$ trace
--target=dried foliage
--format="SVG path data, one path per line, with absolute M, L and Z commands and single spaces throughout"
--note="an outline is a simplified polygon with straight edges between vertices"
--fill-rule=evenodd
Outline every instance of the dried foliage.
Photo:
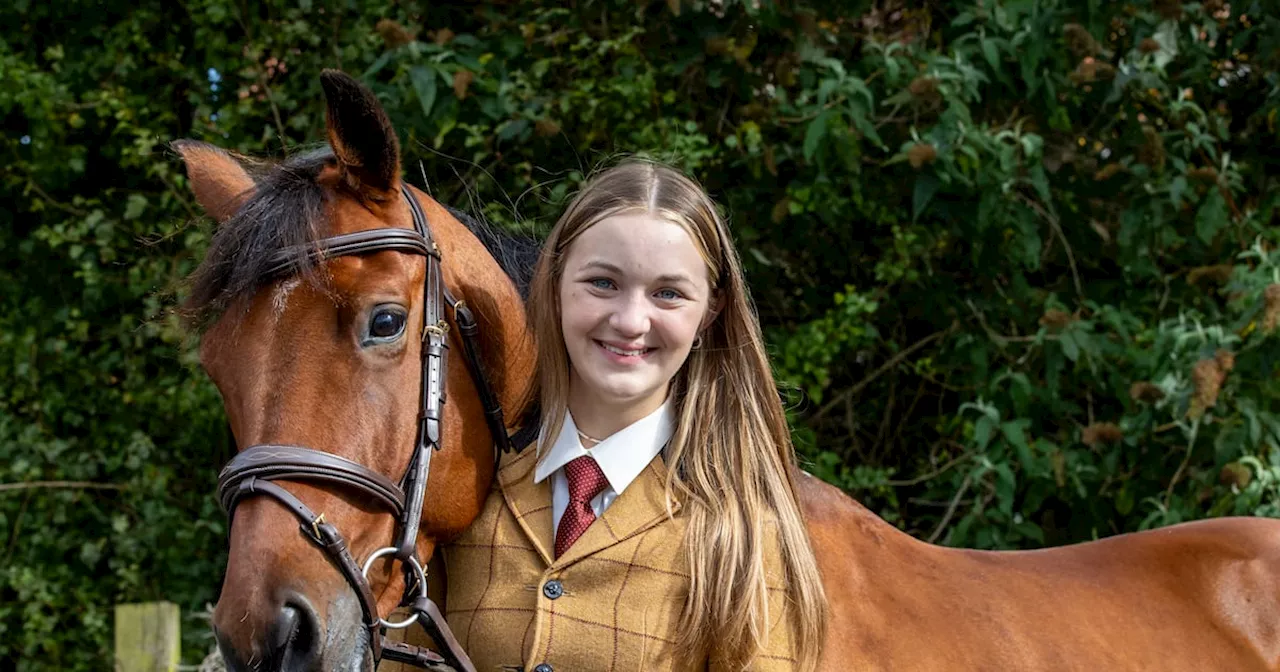
M 1118 443 L 1124 439 L 1124 434 L 1121 428 L 1117 424 L 1106 422 L 1102 422 L 1089 425 L 1082 430 L 1081 442 L 1088 446 L 1093 447 L 1108 443 Z

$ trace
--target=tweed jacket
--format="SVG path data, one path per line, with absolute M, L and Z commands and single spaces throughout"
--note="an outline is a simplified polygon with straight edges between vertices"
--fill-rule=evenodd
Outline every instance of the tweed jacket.
M 482 513 L 463 536 L 442 550 L 447 570 L 446 619 L 480 671 L 563 672 L 677 669 L 672 655 L 680 616 L 689 588 L 688 566 L 682 548 L 687 522 L 675 505 L 674 517 L 667 514 L 663 494 L 667 470 L 659 454 L 562 557 L 554 559 L 550 479 L 534 484 L 535 450 L 504 456 Z M 765 549 L 771 625 L 765 650 L 751 668 L 759 670 L 787 670 L 795 668 L 790 611 L 783 586 L 782 558 L 775 534 Z M 716 656 L 710 654 L 698 669 L 724 669 Z

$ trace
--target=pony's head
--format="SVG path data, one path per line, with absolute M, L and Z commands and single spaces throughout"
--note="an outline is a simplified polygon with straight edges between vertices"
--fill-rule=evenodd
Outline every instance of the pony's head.
M 395 497 L 376 497 L 379 484 L 399 487 L 422 442 L 432 457 L 418 532 L 400 557 L 426 565 L 437 543 L 461 532 L 479 512 L 494 473 L 494 440 L 450 310 L 441 311 L 449 327 L 434 332 L 449 348 L 440 356 L 447 397 L 436 451 L 420 426 L 425 372 L 424 307 L 433 295 L 431 246 L 360 245 L 361 239 L 414 241 L 414 207 L 420 208 L 439 253 L 439 277 L 454 297 L 465 302 L 478 321 L 479 348 L 498 400 L 510 413 L 528 397 L 533 357 L 520 294 L 508 273 L 473 232 L 433 199 L 402 184 L 398 137 L 373 93 L 343 73 L 323 74 L 329 147 L 270 164 L 252 162 L 205 143 L 178 141 L 196 199 L 219 225 L 206 257 L 194 275 L 187 310 L 203 331 L 199 358 L 221 393 L 237 446 L 297 447 L 293 470 L 269 483 L 287 494 L 258 497 L 267 478 L 241 478 L 231 528 L 228 566 L 213 622 L 220 646 L 231 669 L 336 670 L 372 669 L 377 647 L 366 624 L 369 609 L 385 618 L 400 602 L 407 578 L 393 552 L 371 564 L 364 592 L 331 544 L 337 531 L 357 569 L 376 551 L 395 544 L 413 510 L 395 516 Z M 372 489 L 343 478 L 308 478 L 318 458 L 336 473 L 363 467 Z M 339 256 L 321 252 L 334 237 L 355 243 Z M 291 459 L 259 453 L 264 460 Z

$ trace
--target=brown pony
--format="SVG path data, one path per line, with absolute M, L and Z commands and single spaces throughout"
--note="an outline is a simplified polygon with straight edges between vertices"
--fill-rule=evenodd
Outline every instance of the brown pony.
M 189 141 L 176 142 L 198 202 L 220 224 L 209 251 L 195 275 L 187 309 L 203 328 L 200 361 L 219 389 L 238 446 L 300 446 L 340 456 L 396 482 L 404 472 L 415 447 L 421 389 L 426 257 L 389 249 L 316 261 L 301 253 L 293 262 L 298 274 L 272 274 L 281 250 L 309 250 L 320 240 L 355 232 L 415 228 L 408 198 L 416 199 L 439 251 L 444 285 L 476 315 L 481 352 L 498 400 L 507 409 L 516 409 L 526 398 L 532 378 L 533 349 L 518 288 L 479 238 L 444 207 L 414 188 L 403 195 L 398 138 L 374 95 L 345 74 L 328 71 L 321 77 L 326 99 L 329 148 L 296 156 L 251 176 L 243 160 L 213 146 Z M 250 497 L 236 505 L 227 570 L 212 624 L 230 670 L 370 670 L 374 660 L 358 594 L 300 528 L 295 514 L 270 497 Z M 449 319 L 444 433 L 431 463 L 416 551 L 425 566 L 438 543 L 459 534 L 478 514 L 494 475 L 494 445 L 451 311 Z M 371 553 L 392 543 L 398 522 L 367 493 L 310 480 L 276 482 L 344 535 L 350 555 L 361 565 Z M 369 577 L 377 615 L 387 619 L 402 595 L 405 578 L 389 560 L 373 567 Z
M 822 670 L 1280 670 L 1280 520 L 1225 519 L 1192 523 L 1060 548 L 1025 552 L 981 552 L 933 546 L 907 536 L 828 484 L 802 476 L 800 492 L 832 612 Z M 375 306 L 393 304 L 405 308 L 411 334 L 422 327 L 423 259 L 390 251 L 331 259 L 296 278 L 264 277 L 268 261 L 281 248 L 355 231 L 411 227 L 410 212 L 401 198 L 397 137 L 373 95 L 342 74 L 325 73 L 330 151 L 289 159 L 254 182 L 239 160 L 208 144 L 179 143 L 198 201 L 222 227 L 198 275 L 192 307 L 211 324 L 203 338 L 201 360 L 220 390 L 239 446 L 264 443 L 303 445 L 340 455 L 396 479 L 411 456 L 421 387 L 418 339 L 371 345 L 361 340 Z M 295 516 L 267 497 L 241 503 L 231 532 L 229 565 L 213 625 L 231 669 L 369 670 L 374 660 L 356 596 L 339 571 L 298 532 Z M 446 209 L 415 190 L 441 249 L 445 284 L 473 307 L 485 335 L 482 349 L 502 403 L 513 409 L 530 389 L 532 348 L 518 291 L 484 245 Z M 471 379 L 453 346 L 449 358 L 445 437 L 430 473 L 417 556 L 422 563 L 475 517 L 494 477 L 492 444 Z M 360 562 L 393 538 L 394 519 L 341 487 L 286 483 L 297 497 L 347 534 L 351 552 Z M 401 596 L 402 576 L 388 561 L 371 573 L 380 613 L 385 617 Z

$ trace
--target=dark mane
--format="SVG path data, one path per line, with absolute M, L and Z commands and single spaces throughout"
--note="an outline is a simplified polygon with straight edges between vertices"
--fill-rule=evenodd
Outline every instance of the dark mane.
M 292 260 L 295 273 L 308 276 L 315 272 L 314 265 L 306 251 L 314 246 L 321 236 L 319 225 L 324 215 L 325 192 L 316 180 L 320 172 L 333 157 L 332 150 L 326 147 L 297 155 L 275 164 L 250 164 L 245 167 L 254 173 L 255 193 L 232 217 L 218 227 L 203 260 L 190 279 L 191 292 L 183 307 L 188 320 L 199 329 L 207 327 L 233 303 L 256 292 L 268 278 L 266 274 L 280 250 L 296 250 Z M 446 209 L 476 235 L 516 286 L 522 298 L 526 298 L 539 248 L 538 240 L 499 230 L 457 209 Z
M 315 179 L 333 155 L 330 149 L 326 148 L 300 154 L 275 164 L 250 164 L 245 167 L 255 174 L 255 193 L 230 219 L 218 226 L 203 261 L 191 277 L 191 294 L 183 306 L 189 318 L 198 328 L 205 328 L 235 301 L 254 294 L 266 280 L 273 259 L 282 249 L 297 249 L 294 266 L 298 273 L 309 274 L 314 270 L 305 250 L 314 245 L 320 236 L 317 226 L 323 217 L 325 192 Z
M 540 241 L 531 236 L 518 234 L 493 226 L 463 211 L 448 205 L 444 207 L 477 237 L 515 285 L 522 299 L 527 299 L 534 269 L 541 247 Z

